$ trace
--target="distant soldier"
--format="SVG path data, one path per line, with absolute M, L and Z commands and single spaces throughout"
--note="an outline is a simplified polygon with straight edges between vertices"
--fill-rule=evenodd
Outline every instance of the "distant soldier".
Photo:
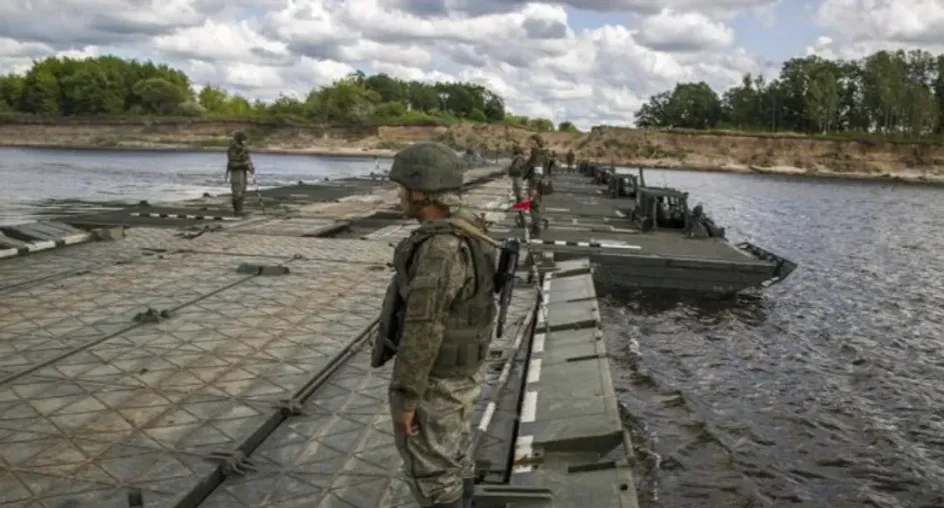
M 567 154 L 566 159 L 569 171 L 573 171 L 576 158 L 575 150 L 571 149 L 570 149 Z
M 247 137 L 245 133 L 241 131 L 236 131 L 233 136 L 228 148 L 227 153 L 228 160 L 227 165 L 227 174 L 231 187 L 233 209 L 236 214 L 242 214 L 244 196 L 247 186 L 250 174 L 254 176 L 254 166 L 250 157 L 247 145 Z
M 547 177 L 551 177 L 555 171 L 559 168 L 559 160 L 556 151 L 549 151 L 547 158 L 546 170 L 545 172 Z
M 396 356 L 388 392 L 396 445 L 404 463 L 404 473 L 420 507 L 461 508 L 471 506 L 474 490 L 474 462 L 467 452 L 472 440 L 471 417 L 484 380 L 480 370 L 491 342 L 496 306 L 494 301 L 495 253 L 476 216 L 457 208 L 461 204 L 457 192 L 463 183 L 462 162 L 450 148 L 438 143 L 418 143 L 398 152 L 390 169 L 390 179 L 399 184 L 399 197 L 405 214 L 419 221 L 421 226 L 396 246 L 393 263 L 395 271 L 385 297 L 371 363 L 376 368 Z
M 511 180 L 516 202 L 521 202 L 523 198 L 522 189 L 522 178 L 526 173 L 526 162 L 523 150 L 521 146 L 516 144 L 513 148 L 513 158 L 508 168 L 508 175 Z
M 538 134 L 534 134 L 531 138 L 531 142 L 532 140 L 529 157 L 526 163 L 526 167 L 529 175 L 533 168 L 538 167 L 545 168 L 548 161 L 548 155 L 546 150 L 544 147 L 544 141 Z

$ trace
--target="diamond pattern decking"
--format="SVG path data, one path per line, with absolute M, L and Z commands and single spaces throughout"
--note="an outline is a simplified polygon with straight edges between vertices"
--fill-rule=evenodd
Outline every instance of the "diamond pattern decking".
M 123 486 L 140 486 L 150 506 L 170 506 L 214 469 L 210 453 L 230 451 L 269 418 L 278 400 L 290 397 L 374 320 L 388 273 L 373 271 L 361 265 L 333 265 L 298 261 L 291 263 L 292 273 L 281 276 L 257 276 L 186 306 L 166 321 L 138 326 L 0 387 L 0 460 L 10 473 L 0 479 L 0 490 L 8 500 L 35 499 L 54 507 L 70 500 L 84 506 L 105 506 L 123 499 Z
M 378 508 L 417 507 L 416 503 L 402 479 L 401 462 L 393 443 L 392 424 L 387 403 L 387 393 L 392 361 L 378 371 L 369 367 L 369 350 L 365 349 L 342 368 L 305 405 L 301 416 L 293 417 L 277 429 L 253 454 L 253 473 L 229 477 L 214 493 L 201 504 L 201 508 L 259 508 L 271 506 L 282 508 Z M 509 328 L 504 337 L 493 342 L 492 350 L 509 347 L 534 303 L 534 291 L 521 290 L 509 312 Z M 496 358 L 485 367 L 486 381 L 473 421 L 478 424 L 486 403 L 494 390 L 502 359 Z
M 25 371 L 77 348 L 136 326 L 135 315 L 149 309 L 173 311 L 248 277 L 235 271 L 236 264 L 222 264 L 212 256 L 193 254 L 146 258 L 134 264 L 109 266 L 60 280 L 54 280 L 12 293 L 0 295 L 0 379 Z
M 374 326 L 389 276 L 393 242 L 409 233 L 410 225 L 378 231 L 368 240 L 297 237 L 323 221 L 310 215 L 296 221 L 257 217 L 238 226 L 185 239 L 183 232 L 157 228 L 130 229 L 124 240 L 83 245 L 0 264 L 0 508 L 125 508 L 131 487 L 142 491 L 144 507 L 357 507 L 368 508 L 417 506 L 402 478 L 387 405 L 387 388 L 392 364 L 371 370 L 365 339 Z M 505 336 L 495 340 L 485 372 L 486 383 L 473 420 L 479 423 L 490 401 L 502 401 L 479 449 L 503 463 L 510 450 L 526 347 L 518 356 L 509 347 L 528 328 L 536 298 L 535 287 L 520 284 L 509 310 Z M 478 211 L 505 207 L 507 183 L 486 185 L 467 194 L 467 201 Z M 505 358 L 516 358 L 510 390 L 493 400 Z M 288 266 L 287 274 L 257 275 L 236 271 L 241 263 Z M 133 318 L 149 308 L 171 313 L 154 321 Z M 282 198 L 305 201 L 288 191 Z M 235 461 L 237 449 L 248 454 Z

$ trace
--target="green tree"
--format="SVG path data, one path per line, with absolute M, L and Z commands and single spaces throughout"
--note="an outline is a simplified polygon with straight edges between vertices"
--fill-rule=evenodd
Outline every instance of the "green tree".
M 562 121 L 558 127 L 558 131 L 563 132 L 570 132 L 575 133 L 580 132 L 575 125 L 569 121 Z
M 164 78 L 156 77 L 141 80 L 132 87 L 133 92 L 146 112 L 162 115 L 168 115 L 176 113 L 179 106 L 187 100 L 187 95 L 178 85 Z
M 766 84 L 762 78 L 745 75 L 741 83 L 724 91 L 717 109 L 705 83 L 680 83 L 672 90 L 653 95 L 636 113 L 636 126 L 648 128 L 683 127 L 703 129 L 721 125 L 750 130 L 789 131 L 820 134 L 844 132 L 879 133 L 891 136 L 924 137 L 944 133 L 944 56 L 935 57 L 924 50 L 907 51 L 881 51 L 855 61 L 830 60 L 815 56 L 792 58 L 784 62 L 778 79 Z

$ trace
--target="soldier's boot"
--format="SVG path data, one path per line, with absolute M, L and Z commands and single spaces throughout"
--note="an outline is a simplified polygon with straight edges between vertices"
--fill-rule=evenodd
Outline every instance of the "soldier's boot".
M 471 477 L 463 480 L 463 494 L 462 498 L 463 502 L 462 508 L 475 508 L 475 501 L 474 496 L 475 490 L 474 481 Z
M 240 198 L 234 198 L 233 203 L 234 208 L 234 212 L 238 215 L 242 215 L 243 211 L 243 200 Z
M 530 235 L 533 237 L 540 237 L 542 230 L 542 219 L 539 217 L 532 217 L 532 223 L 530 229 Z

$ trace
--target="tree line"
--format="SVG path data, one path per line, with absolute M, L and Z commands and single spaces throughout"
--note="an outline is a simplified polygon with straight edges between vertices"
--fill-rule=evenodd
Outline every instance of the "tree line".
M 311 90 L 304 99 L 283 95 L 270 102 L 252 100 L 210 84 L 197 88 L 185 73 L 167 65 L 124 59 L 111 55 L 81 59 L 51 57 L 35 62 L 25 74 L 0 76 L 0 114 L 23 114 L 45 116 L 152 116 L 281 118 L 300 122 L 353 125 L 388 124 L 439 125 L 461 120 L 476 122 L 503 123 L 539 131 L 576 130 L 571 122 L 563 122 L 557 127 L 548 119 L 512 115 L 507 111 L 502 97 L 483 86 L 463 82 L 429 83 L 397 79 L 386 74 L 367 75 L 358 71 L 327 86 Z
M 653 95 L 637 113 L 637 126 L 656 128 L 731 129 L 751 131 L 786 131 L 811 134 L 867 133 L 902 139 L 940 139 L 944 129 L 944 55 L 936 57 L 923 50 L 901 51 L 880 51 L 858 60 L 851 61 L 826 59 L 816 56 L 789 59 L 784 63 L 779 77 L 769 83 L 761 76 L 745 75 L 740 84 L 729 89 L 720 96 L 705 83 L 680 83 L 672 90 Z

